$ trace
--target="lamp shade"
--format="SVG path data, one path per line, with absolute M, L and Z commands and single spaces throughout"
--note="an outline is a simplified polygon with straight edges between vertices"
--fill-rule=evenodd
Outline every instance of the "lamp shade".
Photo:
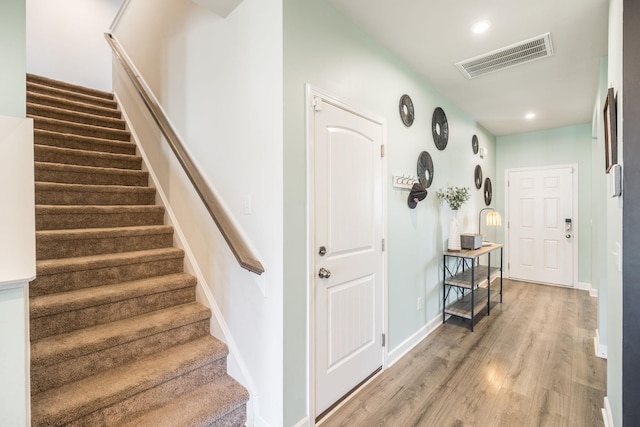
M 500 226 L 502 225 L 501 220 L 501 216 L 499 212 L 495 211 L 492 211 L 486 214 L 486 225 L 489 226 Z

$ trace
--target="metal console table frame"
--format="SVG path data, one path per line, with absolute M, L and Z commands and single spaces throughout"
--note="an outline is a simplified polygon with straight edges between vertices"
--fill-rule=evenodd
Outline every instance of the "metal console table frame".
M 502 303 L 503 267 L 503 245 L 493 243 L 474 250 L 450 251 L 443 252 L 443 323 L 445 323 L 447 315 L 465 318 L 470 320 L 470 328 L 473 332 L 476 310 L 476 304 L 486 298 L 487 304 L 487 315 L 490 315 L 491 303 L 491 281 L 499 276 L 500 282 L 500 303 Z M 500 267 L 491 267 L 491 253 L 500 249 Z M 454 289 L 458 299 L 447 306 L 447 300 L 452 289 Z M 479 258 L 484 255 L 488 255 L 487 266 L 479 266 Z M 451 268 L 447 262 L 451 259 L 455 259 Z M 482 287 L 486 282 L 486 290 Z

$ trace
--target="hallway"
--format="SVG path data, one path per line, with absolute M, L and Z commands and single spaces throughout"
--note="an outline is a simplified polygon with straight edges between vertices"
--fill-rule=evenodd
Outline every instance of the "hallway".
M 380 375 L 324 422 L 323 426 L 583 426 L 603 426 L 601 409 L 606 391 L 606 361 L 595 356 L 593 338 L 596 325 L 596 300 L 584 291 L 505 280 L 503 305 L 492 303 L 491 316 L 481 315 L 472 334 L 466 321 L 451 318 L 392 367 Z

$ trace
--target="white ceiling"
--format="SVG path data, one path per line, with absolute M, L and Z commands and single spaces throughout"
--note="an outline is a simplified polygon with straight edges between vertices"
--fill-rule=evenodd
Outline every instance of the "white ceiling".
M 608 0 L 444 0 L 326 0 L 339 9 L 428 80 L 444 95 L 469 114 L 494 135 L 498 136 L 591 122 L 598 81 L 600 59 L 607 54 Z M 456 62 L 541 35 L 550 31 L 554 50 L 553 56 L 468 80 L 454 67 Z M 472 25 L 479 20 L 490 20 L 491 28 L 484 34 L 476 35 L 471 32 Z M 525 114 L 531 111 L 536 113 L 536 119 L 528 121 L 524 119 Z

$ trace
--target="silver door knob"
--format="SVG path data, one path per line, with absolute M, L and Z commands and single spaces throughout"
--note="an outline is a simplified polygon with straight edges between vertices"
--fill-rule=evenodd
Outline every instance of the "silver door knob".
M 330 277 L 331 276 L 331 272 L 328 270 L 324 268 L 320 268 L 319 273 L 319 277 L 325 279 Z

